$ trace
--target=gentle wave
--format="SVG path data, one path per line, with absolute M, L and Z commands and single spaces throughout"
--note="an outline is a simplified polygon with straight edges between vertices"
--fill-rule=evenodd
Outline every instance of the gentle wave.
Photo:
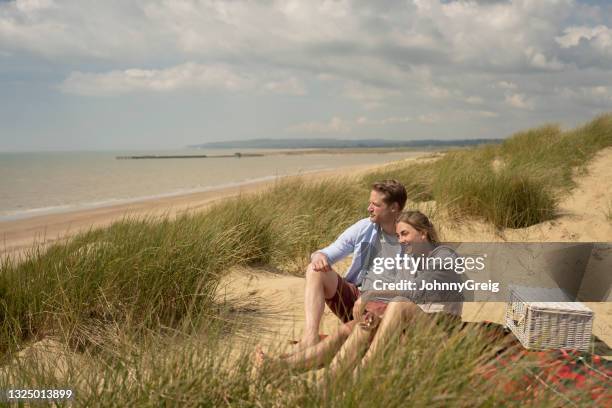
M 242 186 L 285 177 L 288 175 L 270 175 L 262 177 L 249 179 L 240 181 L 189 189 L 181 189 L 170 192 L 129 198 L 114 198 L 92 202 L 43 207 L 23 210 L 0 212 L 0 221 L 8 221 L 24 219 L 44 215 L 55 214 L 87 209 L 92 209 L 106 207 L 114 205 L 127 204 L 163 198 L 173 197 L 191 194 Z M 315 170 L 303 171 L 292 175 L 299 175 L 334 169 L 330 168 L 319 168 Z

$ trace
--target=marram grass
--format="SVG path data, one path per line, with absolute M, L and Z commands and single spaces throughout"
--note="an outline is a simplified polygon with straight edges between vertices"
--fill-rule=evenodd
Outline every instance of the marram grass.
M 489 346 L 481 336 L 463 333 L 447 340 L 424 335 L 410 337 L 409 346 L 388 354 L 357 379 L 343 378 L 323 388 L 311 377 L 279 371 L 253 381 L 248 356 L 253 344 L 237 350 L 232 333 L 235 317 L 215 295 L 221 278 L 234 265 L 264 265 L 291 274 L 302 274 L 312 251 L 327 244 L 357 219 L 364 217 L 369 186 L 376 179 L 395 177 L 407 184 L 410 198 L 416 201 L 436 200 L 439 206 L 463 215 L 482 217 L 500 227 L 524 227 L 554 217 L 558 198 L 573 186 L 573 175 L 582 171 L 597 151 L 612 145 L 612 115 L 605 115 L 578 129 L 563 132 L 553 125 L 522 132 L 497 145 L 449 152 L 440 159 L 426 163 L 391 166 L 359 179 L 340 179 L 311 183 L 301 181 L 281 182 L 261 194 L 229 199 L 202 212 L 173 218 L 125 219 L 106 228 L 89 231 L 43 250 L 36 246 L 20 261 L 5 257 L 0 267 L 0 350 L 4 355 L 0 372 L 0 389 L 13 385 L 74 385 L 79 405 L 90 406 L 220 406 L 406 406 L 448 406 L 498 406 L 507 396 L 499 389 L 472 376 L 475 359 Z M 52 338 L 68 350 L 61 359 L 15 358 L 17 351 L 41 338 Z M 553 392 L 533 406 L 560 405 Z
M 601 149 L 612 146 L 612 114 L 605 114 L 578 128 L 563 132 L 557 125 L 548 125 L 517 133 L 500 144 L 451 151 L 439 160 L 409 165 L 393 165 L 370 174 L 364 178 L 363 185 L 367 186 L 377 179 L 393 177 L 406 184 L 410 199 L 417 201 L 434 200 L 455 214 L 480 217 L 500 228 L 524 228 L 554 218 L 559 198 L 574 186 L 573 176 L 584 171 L 589 161 Z
M 69 337 L 65 340 L 79 347 L 86 347 L 92 331 L 99 332 L 108 325 L 139 332 L 180 328 L 186 317 L 191 324 L 214 306 L 214 295 L 220 278 L 230 267 L 238 265 L 271 265 L 291 273 L 301 272 L 310 253 L 335 237 L 355 219 L 363 215 L 363 191 L 348 180 L 310 184 L 297 181 L 280 183 L 270 190 L 255 197 L 230 199 L 199 214 L 185 215 L 173 220 L 167 218 L 125 219 L 107 228 L 83 233 L 66 243 L 55 244 L 46 251 L 35 248 L 21 263 L 5 258 L 0 273 L 0 351 L 13 349 L 26 339 L 40 338 L 60 331 Z
M 385 349 L 355 374 L 350 370 L 332 377 L 326 369 L 302 373 L 271 365 L 255 371 L 251 356 L 256 340 L 234 341 L 231 331 L 203 326 L 205 335 L 148 336 L 146 340 L 134 345 L 129 339 L 119 346 L 111 359 L 107 354 L 74 353 L 67 350 L 56 350 L 52 358 L 43 350 L 12 361 L 4 366 L 0 374 L 0 386 L 5 388 L 15 384 L 28 384 L 29 388 L 70 387 L 74 390 L 76 406 L 99 407 L 130 406 L 148 407 L 169 406 L 202 407 L 285 407 L 289 406 L 312 407 L 443 407 L 452 406 L 475 407 L 519 406 L 550 407 L 566 405 L 568 397 L 579 404 L 587 395 L 558 393 L 555 388 L 542 387 L 537 396 L 508 394 L 504 386 L 511 380 L 520 380 L 527 372 L 537 369 L 532 363 L 519 362 L 485 378 L 482 371 L 497 355 L 501 346 L 489 340 L 481 327 L 461 331 L 430 323 L 429 319 L 415 321 L 405 332 L 404 336 L 392 338 Z

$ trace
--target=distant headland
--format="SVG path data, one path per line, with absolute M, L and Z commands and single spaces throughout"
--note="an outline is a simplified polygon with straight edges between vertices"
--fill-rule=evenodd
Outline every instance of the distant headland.
M 432 139 L 410 140 L 368 139 L 359 140 L 353 139 L 273 139 L 264 138 L 258 139 L 216 142 L 211 142 L 187 146 L 190 148 L 207 149 L 222 148 L 250 148 L 273 149 L 317 149 L 340 148 L 415 148 L 465 146 L 471 146 L 483 144 L 494 144 L 501 143 L 504 139 L 471 139 L 437 140 Z

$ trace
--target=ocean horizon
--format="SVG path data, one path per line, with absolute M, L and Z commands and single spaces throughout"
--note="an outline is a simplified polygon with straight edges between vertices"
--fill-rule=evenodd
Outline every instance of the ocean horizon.
M 182 150 L 132 151 L 9 152 L 0 153 L 0 221 L 23 219 L 41 215 L 79 210 L 207 191 L 248 184 L 289 175 L 304 174 L 325 170 L 357 165 L 382 164 L 416 156 L 419 152 L 368 153 L 281 155 L 237 158 L 233 157 L 217 158 L 128 160 L 116 160 L 117 156 L 152 155 L 232 155 L 239 150 L 242 154 L 268 152 L 272 149 L 180 149 Z

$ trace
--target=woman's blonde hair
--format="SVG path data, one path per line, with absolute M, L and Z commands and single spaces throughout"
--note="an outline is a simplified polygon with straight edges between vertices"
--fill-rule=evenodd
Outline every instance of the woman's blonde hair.
M 425 233 L 428 241 L 433 244 L 438 244 L 439 240 L 437 232 L 435 228 L 431 222 L 426 215 L 417 210 L 413 211 L 405 211 L 400 214 L 396 222 L 398 223 L 402 222 L 410 225 L 416 230 L 422 233 Z

